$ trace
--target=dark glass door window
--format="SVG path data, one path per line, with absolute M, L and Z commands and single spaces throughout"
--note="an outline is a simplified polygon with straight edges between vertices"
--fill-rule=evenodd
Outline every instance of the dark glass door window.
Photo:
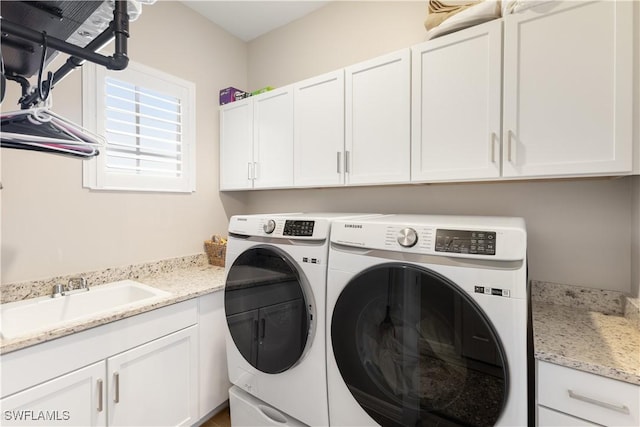
M 295 364 L 303 354 L 307 341 L 310 324 L 310 317 L 299 274 L 293 265 L 283 253 L 272 248 L 258 247 L 246 251 L 237 258 L 230 268 L 225 288 L 225 308 L 228 326 L 236 347 L 244 358 L 253 366 L 263 372 L 270 373 L 277 373 L 285 371 Z
M 500 416 L 507 396 L 506 362 L 502 346 L 491 324 L 476 303 L 451 281 L 430 270 L 403 264 L 387 264 L 365 271 L 349 282 L 339 297 L 333 312 L 331 327 L 333 350 L 341 375 L 354 397 L 365 411 L 382 426 L 493 426 Z

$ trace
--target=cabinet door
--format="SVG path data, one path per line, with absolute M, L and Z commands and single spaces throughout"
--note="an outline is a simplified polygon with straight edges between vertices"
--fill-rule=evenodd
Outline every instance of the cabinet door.
M 109 381 L 108 414 L 108 422 L 110 426 L 165 426 L 191 425 L 197 421 L 197 380 L 197 326 L 192 326 L 135 348 L 107 360 L 107 377 Z
M 253 97 L 254 110 L 254 188 L 270 188 L 289 187 L 293 186 L 293 88 L 288 86 Z
M 105 362 L 102 361 L 15 394 L 1 400 L 2 414 L 2 426 L 48 425 L 53 426 L 106 426 L 106 409 L 105 404 L 106 394 L 105 373 Z
M 632 1 L 600 1 L 596 2 L 546 2 L 522 13 L 505 16 L 504 89 L 504 116 L 503 139 L 505 147 L 503 170 L 504 176 L 540 176 L 625 173 L 631 171 L 632 129 Z
M 220 110 L 220 190 L 236 190 L 252 188 L 253 152 L 253 104 L 251 98 L 224 105 Z
M 225 402 L 228 398 L 228 391 L 231 385 L 228 378 L 225 345 L 225 338 L 226 320 L 224 311 L 223 290 L 198 297 L 199 307 L 199 324 L 198 328 L 199 338 L 199 407 L 198 418 L 200 419 Z
M 346 150 L 345 155 L 346 179 L 348 184 L 376 184 L 409 182 L 410 176 L 410 49 L 400 51 L 345 68 L 345 125 L 346 129 L 345 144 Z
M 557 427 L 561 426 L 566 427 L 585 427 L 598 426 L 596 424 L 559 412 L 541 406 L 537 406 L 537 427 Z
M 441 181 L 500 177 L 501 94 L 502 22 L 497 20 L 412 47 L 412 181 Z
M 640 386 L 546 362 L 538 360 L 536 364 L 537 384 L 537 403 L 541 405 L 572 416 L 588 420 L 598 425 L 615 426 L 640 426 Z
M 294 182 L 295 186 L 327 186 L 344 184 L 343 154 L 344 150 L 344 71 L 340 70 L 297 83 L 294 87 Z

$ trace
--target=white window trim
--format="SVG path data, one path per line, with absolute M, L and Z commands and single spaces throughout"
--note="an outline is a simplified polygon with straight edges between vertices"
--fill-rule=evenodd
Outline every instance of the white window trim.
M 157 82 L 144 87 L 166 93 L 168 88 L 184 101 L 182 105 L 183 128 L 182 149 L 183 168 L 184 172 L 180 178 L 170 178 L 107 173 L 105 166 L 105 156 L 99 155 L 83 162 L 83 187 L 96 190 L 137 191 L 168 192 L 194 192 L 196 188 L 196 91 L 195 84 L 152 68 L 130 61 L 125 71 L 112 71 L 88 62 L 83 65 L 82 79 L 83 101 L 83 126 L 87 129 L 104 136 L 104 121 L 97 118 L 103 116 L 105 107 L 103 98 L 105 78 L 110 75 L 117 79 L 127 81 L 126 74 L 116 74 L 129 72 L 145 74 L 150 77 L 149 82 Z

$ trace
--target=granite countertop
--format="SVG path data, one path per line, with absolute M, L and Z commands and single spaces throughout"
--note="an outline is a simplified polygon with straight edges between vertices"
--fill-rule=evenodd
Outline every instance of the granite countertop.
M 609 291 L 599 291 L 554 284 L 534 283 L 532 285 L 532 306 L 534 341 L 534 355 L 536 359 L 622 381 L 640 386 L 640 332 L 635 305 L 630 302 L 626 303 L 623 296 L 613 294 Z M 630 306 L 625 316 L 625 303 Z M 547 292 L 552 287 L 552 296 Z M 538 297 L 543 294 L 548 295 L 544 298 Z M 541 291 L 540 286 L 546 288 Z M 591 299 L 595 305 L 589 303 Z
M 630 383 L 640 385 L 640 305 L 635 299 L 628 302 L 620 292 L 597 290 L 543 282 L 531 281 L 534 343 L 534 355 L 536 359 Z M 0 340 L 0 355 L 78 332 L 217 291 L 224 288 L 225 270 L 208 264 L 202 255 L 192 256 L 83 274 L 93 286 L 120 280 L 129 279 L 169 292 L 169 296 L 156 300 L 151 303 L 100 315 L 60 327 L 7 340 Z M 48 295 L 54 283 L 65 283 L 66 276 L 40 281 L 2 285 L 2 303 L 16 301 Z
M 207 294 L 224 288 L 224 282 L 225 272 L 224 268 L 212 266 L 204 263 L 199 258 L 198 262 L 183 263 L 165 268 L 147 268 L 139 271 L 131 272 L 112 271 L 107 274 L 100 272 L 104 277 L 102 284 L 120 280 L 130 279 L 168 292 L 172 295 L 159 299 L 155 299 L 151 303 L 137 306 L 84 319 L 56 328 L 30 334 L 7 340 L 0 338 L 0 354 L 4 354 L 105 324 Z M 28 287 L 22 284 L 14 287 L 14 300 L 27 299 L 19 296 L 20 290 Z M 11 293 L 11 290 L 3 285 L 3 292 Z M 89 281 L 90 286 L 97 282 Z

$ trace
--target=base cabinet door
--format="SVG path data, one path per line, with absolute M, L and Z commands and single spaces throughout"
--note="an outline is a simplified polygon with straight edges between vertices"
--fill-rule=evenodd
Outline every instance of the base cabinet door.
M 583 427 L 598 426 L 598 425 L 569 415 L 546 408 L 542 406 L 538 406 L 537 413 L 537 426 L 540 427 Z
M 108 401 L 108 422 L 110 426 L 176 426 L 191 425 L 197 421 L 197 338 L 197 326 L 192 326 L 107 359 L 107 377 L 110 382 Z
M 220 291 L 199 297 L 198 301 L 199 307 L 199 325 L 198 329 L 199 337 L 199 410 L 198 418 L 202 418 L 221 405 L 229 398 L 228 391 L 231 385 L 229 381 L 226 358 L 225 340 L 226 320 L 224 310 L 224 292 Z
M 106 426 L 107 419 L 105 402 L 106 396 L 105 369 L 105 362 L 101 361 L 33 387 L 5 398 L 1 400 L 2 416 L 0 426 L 32 426 L 36 425 L 51 426 Z
M 622 1 L 570 2 L 544 2 L 523 12 L 504 17 L 504 78 L 503 175 L 507 177 L 557 176 L 596 174 L 629 173 L 632 167 L 633 93 L 632 63 L 633 53 L 633 1 Z

